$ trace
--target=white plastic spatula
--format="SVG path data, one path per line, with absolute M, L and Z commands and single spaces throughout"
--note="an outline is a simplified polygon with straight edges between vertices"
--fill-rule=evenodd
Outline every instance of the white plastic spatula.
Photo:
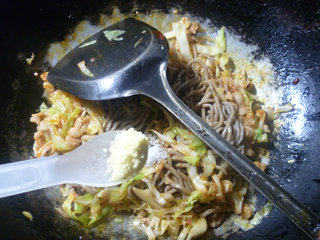
M 108 166 L 107 159 L 110 154 L 109 149 L 111 143 L 119 132 L 120 131 L 111 131 L 102 134 L 83 144 L 71 152 L 63 155 L 44 157 L 12 163 L 0 165 L 0 197 L 4 197 L 26 192 L 52 186 L 66 183 L 70 183 L 96 187 L 104 187 L 119 185 L 122 182 L 113 182 L 109 180 L 112 172 L 106 173 Z

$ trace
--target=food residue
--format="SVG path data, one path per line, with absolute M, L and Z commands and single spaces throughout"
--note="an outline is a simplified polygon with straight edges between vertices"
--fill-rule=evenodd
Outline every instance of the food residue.
M 290 164 L 295 162 L 295 159 L 293 159 L 291 160 L 286 161 Z
M 33 220 L 33 217 L 31 213 L 27 211 L 24 211 L 21 213 L 31 221 Z
M 25 59 L 27 60 L 26 61 L 28 65 L 31 65 L 33 61 L 35 58 L 35 54 L 32 52 L 30 57 Z
M 143 38 L 142 36 L 134 45 L 134 48 L 136 48 L 138 44 L 140 44 Z
M 98 40 L 94 40 L 90 41 L 79 46 L 79 48 L 81 48 L 95 44 L 97 41 Z
M 82 73 L 87 76 L 92 77 L 95 75 L 86 67 L 85 62 L 84 60 L 82 61 L 77 64 Z
M 125 33 L 125 31 L 121 30 L 107 30 L 103 31 L 103 32 L 106 38 L 110 41 L 115 40 L 115 41 L 119 41 L 124 40 L 122 39 L 124 38 L 119 36 Z
M 300 81 L 300 79 L 299 78 L 295 78 L 292 83 L 295 85 L 299 83 Z

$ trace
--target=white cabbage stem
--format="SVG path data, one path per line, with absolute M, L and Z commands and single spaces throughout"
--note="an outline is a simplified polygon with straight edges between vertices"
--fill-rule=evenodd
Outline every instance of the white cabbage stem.
M 191 240 L 193 238 L 201 235 L 205 233 L 207 229 L 207 223 L 205 218 L 199 218 L 192 227 L 188 235 L 187 240 Z

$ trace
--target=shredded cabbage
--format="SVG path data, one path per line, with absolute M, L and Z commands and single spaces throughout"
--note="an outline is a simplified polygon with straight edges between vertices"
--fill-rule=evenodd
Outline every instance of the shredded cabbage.
M 259 224 L 261 221 L 265 216 L 269 215 L 273 208 L 273 204 L 270 202 L 269 202 L 264 205 L 264 206 L 260 211 L 256 213 L 250 222 L 250 224 L 254 226 Z
M 94 77 L 94 74 L 89 70 L 85 64 L 85 60 L 82 61 L 77 64 L 81 72 L 85 75 L 90 77 Z
M 268 215 L 269 215 L 273 208 L 273 206 L 271 202 L 267 202 L 260 211 L 255 213 L 255 214 L 251 221 L 244 219 L 238 216 L 233 216 L 232 219 L 241 229 L 245 231 L 249 230 L 253 228 L 257 225 L 261 223 L 262 219 Z
M 192 209 L 194 204 L 198 201 L 201 195 L 201 192 L 195 191 L 193 191 L 189 196 L 185 204 L 180 204 L 179 208 L 180 208 L 179 210 L 175 212 L 174 217 L 175 219 L 181 215 L 182 214 L 188 212 Z
M 86 110 L 90 117 L 90 121 L 87 127 L 86 132 L 89 134 L 100 134 L 104 132 L 104 126 L 106 125 L 107 121 L 101 109 L 89 103 L 85 103 L 84 105 Z
M 259 128 L 258 127 L 255 131 L 254 141 L 258 143 L 264 143 L 268 142 L 268 137 L 267 133 L 264 133 L 263 129 Z
M 203 197 L 206 195 L 207 191 L 207 187 L 203 184 L 207 182 L 206 181 L 201 179 L 199 175 L 198 176 L 197 168 L 193 166 L 188 166 L 187 169 L 188 174 L 193 185 L 196 190 L 203 193 Z
M 61 152 L 66 152 L 72 150 L 72 148 L 67 145 L 65 140 L 60 136 L 55 126 L 49 126 L 52 142 L 55 149 Z
M 221 51 L 216 45 L 212 46 L 212 45 L 195 44 L 196 48 L 198 53 L 205 54 L 213 55 L 213 56 L 217 55 L 221 53 Z
M 186 240 L 190 240 L 205 233 L 207 230 L 207 222 L 205 218 L 198 218 L 200 219 L 196 220 L 189 232 Z
M 174 31 L 177 41 L 179 50 L 183 59 L 180 59 L 186 62 L 192 59 L 192 54 L 191 54 L 189 42 L 187 37 L 187 33 L 186 26 L 182 23 L 178 22 L 174 22 L 173 24 L 172 22 L 173 33 Z
M 207 178 L 211 175 L 213 171 L 215 166 L 216 166 L 216 160 L 213 154 L 212 155 L 212 151 L 207 151 L 203 159 L 203 172 L 201 176 L 203 178 Z
M 277 108 L 275 112 L 277 113 L 281 113 L 288 112 L 292 110 L 293 110 L 294 107 L 293 106 L 291 103 L 287 103 L 287 104 L 281 106 Z
M 233 71 L 235 67 L 234 63 L 233 63 L 232 59 L 225 54 L 223 54 L 219 59 L 219 65 L 224 71 L 223 70 L 222 75 L 226 75 L 224 76 L 228 77 L 230 76 L 230 72 L 228 71 Z
M 93 195 L 89 193 L 86 194 L 81 196 L 76 199 L 78 200 L 76 200 L 78 203 L 86 205 L 91 204 L 94 199 Z
M 85 226 L 89 227 L 91 226 L 109 213 L 110 215 L 114 208 L 109 205 L 105 205 L 102 209 L 98 199 L 89 193 L 82 196 L 78 197 L 75 192 L 72 192 L 64 202 L 62 207 L 65 213 L 71 218 L 82 223 Z M 95 214 L 91 213 L 94 209 L 98 210 Z
M 285 105 L 281 106 L 274 110 L 270 108 L 267 108 L 268 113 L 272 120 L 274 120 L 278 118 L 279 118 L 281 113 L 285 113 L 290 111 L 294 109 L 293 105 L 290 103 L 286 103 Z
M 183 229 L 180 233 L 177 239 L 178 240 L 185 240 L 192 226 L 191 224 L 189 225 L 188 225 L 184 228 Z
M 40 111 L 41 112 L 45 112 L 48 108 L 44 102 L 40 105 L 39 109 Z
M 250 107 L 250 109 L 252 109 L 253 103 L 254 100 L 252 95 L 246 90 L 242 90 L 244 91 L 244 94 L 245 100 Z
M 126 196 L 127 194 L 127 190 L 130 185 L 135 181 L 143 179 L 146 175 L 144 171 L 142 170 L 140 174 L 136 175 L 135 177 L 128 181 L 123 183 L 120 187 L 111 191 L 110 200 L 110 202 L 119 202 L 123 200 Z
M 48 108 L 44 103 L 40 107 L 40 111 L 44 113 L 48 116 L 46 120 L 47 122 L 47 126 L 49 129 L 52 142 L 55 149 L 61 152 L 66 152 L 74 149 L 66 144 L 65 138 L 69 130 L 74 124 L 76 117 L 81 113 L 81 109 L 77 106 L 74 105 L 74 101 L 76 101 L 76 98 L 62 91 L 57 90 L 55 93 L 49 96 L 48 100 L 52 106 Z M 58 129 L 56 125 L 60 124 L 60 121 L 64 121 L 62 127 Z
M 74 111 L 69 114 L 65 114 L 67 115 L 67 120 L 65 121 L 63 126 L 60 132 L 61 136 L 65 137 L 66 136 L 69 129 L 73 126 L 77 115 L 79 115 L 81 111 L 79 107 L 76 107 Z
M 223 52 L 227 51 L 226 50 L 226 42 L 225 33 L 225 29 L 223 26 L 218 32 L 215 43 L 216 43 L 217 47 Z
M 79 46 L 79 48 L 81 48 L 95 44 L 97 42 L 96 38 L 95 40 L 90 41 Z
M 248 183 L 243 180 L 244 179 L 239 178 L 235 179 L 237 180 L 232 193 L 231 196 L 234 202 L 234 213 L 239 214 L 241 214 L 243 202 L 244 197 L 247 192 L 248 188 Z
M 125 31 L 123 30 L 107 30 L 103 31 L 103 32 L 106 38 L 110 41 L 114 40 L 116 41 L 120 41 L 124 39 L 122 37 L 118 37 L 121 35 L 125 33 Z
M 218 32 L 216 39 L 214 41 L 215 44 L 213 46 L 211 45 L 206 45 L 198 43 L 196 44 L 195 45 L 198 52 L 199 53 L 213 55 L 213 56 L 221 54 L 225 52 L 226 50 L 226 44 L 225 31 L 223 26 Z
M 164 141 L 170 144 L 171 146 L 184 155 L 184 160 L 194 166 L 198 165 L 201 158 L 205 155 L 206 151 L 206 146 L 202 140 L 201 140 L 195 135 L 190 131 L 183 129 L 179 127 L 174 127 L 168 131 L 166 131 L 164 135 L 161 134 L 156 132 L 157 135 Z M 180 138 L 189 143 L 188 145 L 179 142 Z M 176 138 L 177 140 L 174 139 Z

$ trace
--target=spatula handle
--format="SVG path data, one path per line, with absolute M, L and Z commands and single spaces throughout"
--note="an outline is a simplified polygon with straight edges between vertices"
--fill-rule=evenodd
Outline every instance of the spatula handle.
M 59 183 L 59 179 L 55 179 L 55 172 L 54 165 L 57 160 L 60 156 L 53 156 L 49 157 L 45 157 L 22 161 L 6 164 L 0 165 L 0 198 L 26 192 L 43 188 L 55 185 Z
M 320 234 L 320 218 L 316 214 L 309 210 L 301 203 L 295 199 L 266 174 L 254 165 L 252 161 L 238 151 L 222 137 L 216 132 L 188 107 L 173 93 L 166 79 L 165 72 L 165 65 L 161 72 L 161 79 L 163 86 L 150 86 L 147 95 L 155 99 L 163 105 L 185 125 L 226 161 L 246 179 L 255 186 L 257 190 L 258 190 L 281 210 L 299 227 L 312 239 L 317 239 Z

